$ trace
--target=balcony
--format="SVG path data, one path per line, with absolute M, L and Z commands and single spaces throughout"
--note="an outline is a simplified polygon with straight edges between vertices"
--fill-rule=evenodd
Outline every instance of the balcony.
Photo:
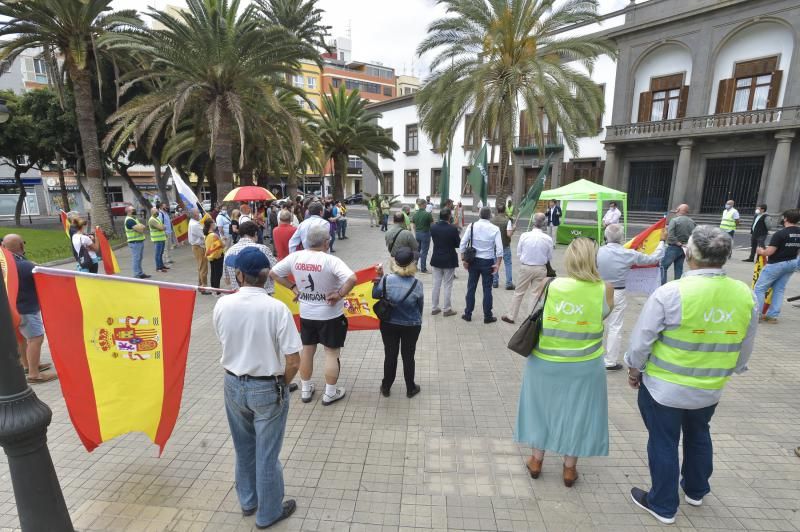
M 611 125 L 607 127 L 606 143 L 662 139 L 748 133 L 800 127 L 800 106 L 778 108 L 684 118 L 651 122 L 643 122 L 619 125 Z
M 530 135 L 518 136 L 514 138 L 514 152 L 518 154 L 537 154 L 541 151 L 539 145 L 539 141 L 537 137 Z M 546 132 L 544 135 L 544 144 L 543 149 L 546 154 L 562 151 L 564 147 L 562 132 Z

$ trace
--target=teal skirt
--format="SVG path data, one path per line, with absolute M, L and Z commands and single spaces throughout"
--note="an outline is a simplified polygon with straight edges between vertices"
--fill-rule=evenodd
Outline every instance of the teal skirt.
M 516 441 L 530 446 L 564 455 L 581 457 L 596 456 L 607 456 L 609 447 L 608 424 L 608 406 L 606 373 L 602 357 L 587 361 L 560 363 L 547 361 L 531 355 L 527 359 L 519 399 L 515 437 Z

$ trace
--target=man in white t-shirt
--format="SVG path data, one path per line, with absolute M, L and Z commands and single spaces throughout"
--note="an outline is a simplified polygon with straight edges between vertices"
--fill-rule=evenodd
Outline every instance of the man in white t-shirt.
M 328 254 L 330 235 L 327 227 L 311 226 L 303 242 L 306 249 L 292 253 L 276 265 L 269 273 L 273 280 L 292 290 L 297 297 L 301 321 L 301 337 L 303 346 L 300 369 L 301 387 L 301 398 L 303 402 L 310 402 L 314 393 L 314 385 L 311 379 L 313 372 L 313 360 L 318 344 L 322 344 L 326 355 L 325 376 L 326 386 L 322 401 L 324 407 L 344 397 L 346 389 L 336 386 L 340 369 L 339 356 L 346 339 L 348 322 L 344 314 L 344 299 L 356 284 L 356 275 L 339 257 Z
M 617 203 L 612 201 L 610 204 L 610 208 L 604 216 L 602 221 L 605 228 L 612 224 L 618 224 L 621 218 L 621 212 L 618 208 Z

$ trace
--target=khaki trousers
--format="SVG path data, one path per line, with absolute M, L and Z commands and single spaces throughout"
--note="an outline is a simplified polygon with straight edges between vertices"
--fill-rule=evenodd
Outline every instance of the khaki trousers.
M 208 262 L 205 253 L 205 248 L 202 246 L 192 245 L 192 251 L 194 255 L 198 269 L 198 286 L 204 287 L 208 285 L 207 279 L 208 277 Z
M 538 295 L 536 291 L 541 283 L 546 277 L 547 270 L 545 266 L 532 266 L 521 264 L 519 270 L 518 277 L 508 317 L 516 321 L 521 303 L 527 293 Z

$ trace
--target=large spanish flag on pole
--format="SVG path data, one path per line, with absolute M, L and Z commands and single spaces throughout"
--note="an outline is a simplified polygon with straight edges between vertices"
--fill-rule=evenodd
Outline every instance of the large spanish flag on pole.
M 17 330 L 20 322 L 20 318 L 16 304 L 18 293 L 19 278 L 15 259 L 12 253 L 4 247 L 0 247 L 0 269 L 2 269 L 2 273 L 5 286 L 14 329 Z
M 73 425 L 87 450 L 91 451 L 101 443 L 128 432 L 142 431 L 163 451 L 176 422 L 180 407 L 196 291 L 193 286 L 134 280 L 38 267 L 33 272 L 51 353 L 59 375 L 62 390 Z
M 371 309 L 376 301 L 372 296 L 372 281 L 375 277 L 375 268 L 371 267 L 356 272 L 356 285 L 344 300 L 345 316 L 348 320 L 348 330 L 352 331 L 367 330 L 379 330 L 380 321 Z M 276 282 L 274 297 L 288 306 L 292 313 L 299 331 L 300 325 L 299 304 L 295 300 L 294 292 Z
M 69 233 L 70 227 L 70 223 L 66 212 L 60 209 L 59 212 L 60 220 L 66 235 L 71 240 L 70 231 Z
M 650 226 L 625 244 L 624 247 L 635 250 L 648 255 L 652 254 L 656 249 L 661 239 L 663 233 L 666 229 L 666 216 L 654 224 Z
M 100 226 L 96 226 L 95 234 L 104 268 L 105 273 L 108 275 L 112 275 L 120 273 L 120 268 L 113 250 L 104 232 Z

